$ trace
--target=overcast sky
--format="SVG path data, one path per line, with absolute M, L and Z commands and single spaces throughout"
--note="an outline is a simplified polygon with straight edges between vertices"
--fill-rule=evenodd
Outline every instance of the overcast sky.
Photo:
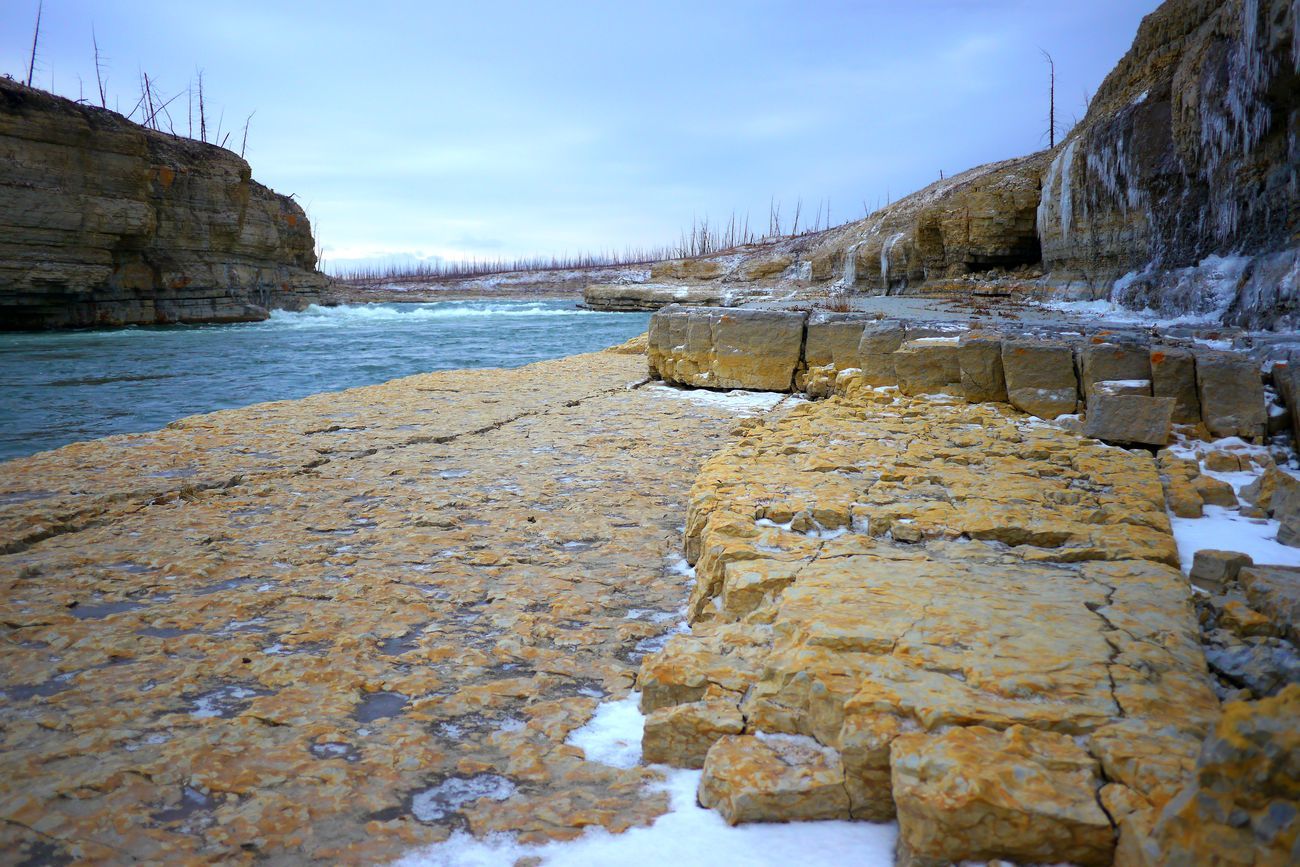
M 138 97 L 139 70 L 147 71 L 167 95 L 182 90 L 202 67 L 211 108 L 234 133 L 254 110 L 246 153 L 257 179 L 305 204 L 331 261 L 393 253 L 455 258 L 567 253 L 670 243 L 697 216 L 724 218 L 734 211 L 765 225 L 770 197 L 783 201 L 787 215 L 801 196 L 806 214 L 826 199 L 836 224 L 953 172 L 1046 147 L 1047 72 L 1039 47 L 1056 56 L 1058 113 L 1067 124 L 1130 44 L 1141 17 L 1159 5 L 1155 0 L 955 0 L 567 2 L 276 0 L 46 0 L 35 83 L 72 98 L 95 92 L 91 23 L 106 61 L 110 105 L 128 111 Z M 37 0 L 0 0 L 0 72 L 24 79 Z

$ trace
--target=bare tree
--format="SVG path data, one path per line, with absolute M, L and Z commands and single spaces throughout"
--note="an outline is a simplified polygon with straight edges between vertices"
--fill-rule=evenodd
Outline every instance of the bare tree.
M 1049 52 L 1039 48 L 1049 67 L 1049 116 L 1048 123 L 1049 147 L 1054 148 L 1056 135 L 1055 112 L 1055 69 L 1054 60 Z
M 38 12 L 36 20 L 32 45 L 29 63 L 29 71 L 26 82 L 28 87 L 32 86 L 34 71 L 34 66 L 37 54 L 37 50 L 43 9 L 43 0 L 38 5 Z
M 102 108 L 106 108 L 106 89 L 101 57 L 97 42 L 97 36 L 92 24 L 92 41 L 94 48 L 94 58 L 98 89 Z

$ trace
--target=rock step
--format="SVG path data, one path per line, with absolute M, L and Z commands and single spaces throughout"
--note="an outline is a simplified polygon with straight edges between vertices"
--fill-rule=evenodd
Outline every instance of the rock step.
M 699 308 L 670 305 L 652 316 L 649 333 L 650 376 L 672 383 L 706 388 L 802 391 L 815 398 L 833 393 L 838 375 L 855 370 L 872 386 L 895 386 L 908 395 L 948 393 L 973 402 L 1007 402 L 1025 412 L 1048 420 L 1089 410 L 1091 435 L 1109 442 L 1158 446 L 1168 444 L 1171 424 L 1203 424 L 1210 435 L 1259 441 L 1283 425 L 1271 423 L 1258 353 L 1212 350 L 1169 334 L 1154 343 L 1148 334 L 1098 329 L 1085 333 L 1078 325 L 1030 328 L 1012 332 L 961 324 L 880 319 L 863 314 L 837 314 L 730 308 Z M 1268 377 L 1293 411 L 1300 392 L 1293 384 L 1300 361 L 1289 350 L 1263 348 L 1286 359 Z M 1294 425 L 1300 413 L 1292 411 L 1288 421 Z

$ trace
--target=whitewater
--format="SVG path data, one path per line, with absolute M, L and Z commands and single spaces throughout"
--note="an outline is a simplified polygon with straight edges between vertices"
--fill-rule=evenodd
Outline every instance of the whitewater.
M 519 366 L 546 359 L 592 351 L 627 340 L 646 330 L 649 313 L 599 313 L 578 308 L 574 301 L 482 300 L 311 307 L 301 312 L 276 311 L 264 322 L 217 325 L 139 327 L 0 334 L 0 461 L 88 439 L 155 429 L 188 415 L 374 384 L 405 375 L 448 369 Z

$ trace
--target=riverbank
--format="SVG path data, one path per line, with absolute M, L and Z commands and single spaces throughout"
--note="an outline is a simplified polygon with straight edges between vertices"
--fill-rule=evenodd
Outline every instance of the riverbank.
M 594 313 L 579 309 L 573 301 L 522 300 L 476 297 L 461 301 L 309 307 L 302 312 L 274 311 L 268 320 L 256 323 L 104 329 L 0 334 L 0 461 L 97 437 L 153 430 L 185 416 L 373 384 L 426 371 L 491 367 L 514 367 L 550 358 L 597 350 L 643 332 L 649 317 Z

